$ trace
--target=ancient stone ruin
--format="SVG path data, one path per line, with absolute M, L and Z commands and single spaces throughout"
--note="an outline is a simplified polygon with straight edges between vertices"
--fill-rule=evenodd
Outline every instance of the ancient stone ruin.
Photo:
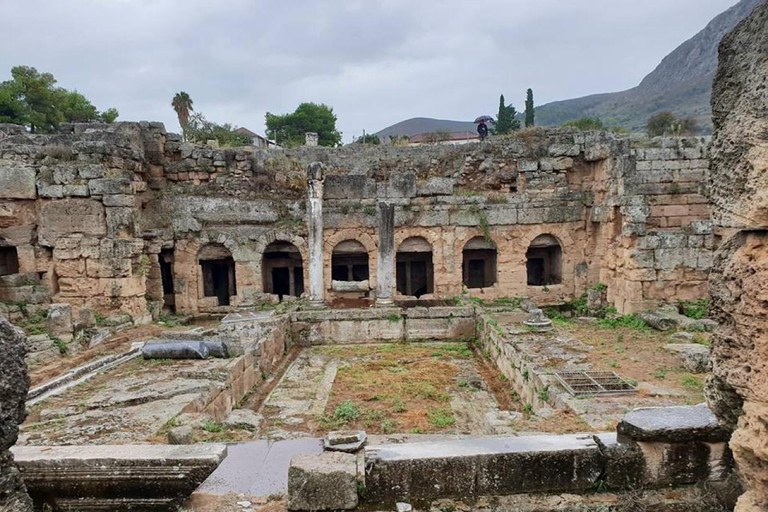
M 354 145 L 331 149 L 316 146 L 317 134 L 307 134 L 307 146 L 293 149 L 222 149 L 186 143 L 157 123 L 72 124 L 51 135 L 30 134 L 15 125 L 0 125 L 0 394 L 0 510 L 31 510 L 313 510 L 726 510 L 739 498 L 737 511 L 759 511 L 768 508 L 765 302 L 768 151 L 768 43 L 768 4 L 724 39 L 713 101 L 715 137 L 643 138 L 609 133 L 534 128 L 481 143 L 408 147 Z

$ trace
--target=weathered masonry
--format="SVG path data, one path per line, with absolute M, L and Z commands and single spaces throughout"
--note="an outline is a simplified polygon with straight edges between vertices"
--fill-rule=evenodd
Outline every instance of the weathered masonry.
M 533 130 L 493 142 L 461 146 L 305 148 L 267 151 L 221 150 L 184 143 L 157 123 L 117 123 L 113 125 L 66 125 L 55 135 L 32 135 L 13 125 L 0 125 L 0 302 L 34 304 L 55 302 L 102 312 L 124 312 L 140 323 L 163 306 L 181 313 L 223 312 L 303 296 L 318 306 L 346 299 L 386 304 L 393 300 L 446 300 L 466 292 L 481 298 L 530 297 L 545 305 L 573 299 L 600 282 L 608 286 L 608 299 L 621 313 L 641 310 L 667 300 L 703 298 L 716 240 L 703 187 L 708 161 L 708 141 L 696 138 L 656 140 L 633 145 L 628 138 L 605 133 Z

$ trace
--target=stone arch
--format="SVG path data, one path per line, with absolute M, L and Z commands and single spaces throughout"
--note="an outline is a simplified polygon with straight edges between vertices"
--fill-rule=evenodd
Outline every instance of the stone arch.
M 308 249 L 306 239 L 302 237 L 289 232 L 279 231 L 272 231 L 257 239 L 254 248 L 255 258 L 253 262 L 255 268 L 262 273 L 261 279 L 257 279 L 257 284 L 263 293 L 269 293 L 264 285 L 265 277 L 263 274 L 264 264 L 264 255 L 265 251 L 269 245 L 275 242 L 287 242 L 298 248 L 302 263 L 303 271 L 302 280 L 304 283 L 308 282 L 308 268 L 306 264 L 308 260 Z
M 217 297 L 217 306 L 227 306 L 231 304 L 231 298 L 237 295 L 235 264 L 231 250 L 221 243 L 216 242 L 203 245 L 197 252 L 196 258 L 200 269 L 200 298 Z
M 401 240 L 397 246 L 396 255 L 396 286 L 398 293 L 407 296 L 414 296 L 418 298 L 425 295 L 434 293 L 434 276 L 433 245 L 424 236 L 411 236 Z
M 19 259 L 16 247 L 12 245 L 2 238 L 0 238 L 0 276 L 15 274 L 19 273 Z
M 283 240 L 274 240 L 266 246 L 261 254 L 262 284 L 264 292 L 277 295 L 281 301 L 285 295 L 299 297 L 304 293 L 305 285 L 304 260 L 300 249 L 291 242 Z
M 545 286 L 561 284 L 563 280 L 563 253 L 561 241 L 553 235 L 546 233 L 537 236 L 529 242 L 526 257 L 527 284 L 530 286 Z
M 329 234 L 327 231 L 324 241 L 324 269 L 325 289 L 332 289 L 332 276 L 333 254 L 334 250 L 340 244 L 351 240 L 359 243 L 364 247 L 368 260 L 368 280 L 371 288 L 375 288 L 376 284 L 376 272 L 378 260 L 377 244 L 373 237 L 368 233 L 355 229 L 342 229 Z
M 483 236 L 475 236 L 466 241 L 462 249 L 462 283 L 469 289 L 474 289 L 489 288 L 498 282 L 498 248 L 494 241 L 487 239 Z
M 348 239 L 337 244 L 331 252 L 331 281 L 361 282 L 369 280 L 369 259 L 368 252 L 363 244 L 356 240 Z

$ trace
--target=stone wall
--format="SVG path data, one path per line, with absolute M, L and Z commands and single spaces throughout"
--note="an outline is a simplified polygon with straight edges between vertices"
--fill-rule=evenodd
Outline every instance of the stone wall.
M 0 364 L 0 510 L 19 511 L 31 510 L 31 503 L 13 461 L 13 457 L 9 450 L 17 441 L 18 425 L 25 419 L 25 400 L 29 385 L 25 360 L 26 345 L 23 334 L 6 321 L 0 317 L 0 352 L 2 356 L 2 364 Z
M 739 512 L 768 510 L 768 334 L 766 292 L 768 280 L 768 130 L 768 4 L 764 4 L 721 41 L 720 64 L 715 81 L 712 102 L 715 131 L 713 140 L 710 183 L 715 224 L 729 235 L 716 254 L 714 268 L 710 279 L 711 311 L 721 325 L 713 340 L 713 376 L 708 383 L 707 394 L 711 405 L 724 423 L 737 428 L 730 442 L 738 470 L 747 488 L 736 508 Z
M 0 128 L 10 135 L 0 142 L 0 182 L 14 183 L 0 191 L 0 242 L 17 248 L 22 278 L 0 278 L 0 302 L 29 302 L 36 293 L 42 301 L 71 303 L 75 315 L 84 307 L 105 313 L 122 311 L 143 322 L 164 298 L 181 313 L 223 312 L 256 306 L 277 299 L 265 289 L 264 252 L 272 242 L 292 243 L 301 261 L 305 291 L 310 284 L 307 226 L 307 168 L 312 161 L 324 163 L 323 240 L 325 301 L 349 298 L 351 293 L 334 289 L 331 274 L 333 248 L 350 239 L 362 244 L 368 257 L 369 279 L 363 294 L 373 298 L 377 283 L 379 202 L 395 207 L 394 251 L 410 238 L 422 237 L 431 249 L 432 287 L 421 299 L 448 299 L 463 293 L 463 249 L 471 239 L 482 239 L 497 250 L 493 283 L 467 292 L 479 298 L 530 297 L 545 305 L 575 299 L 602 280 L 609 288 L 609 298 L 621 312 L 634 312 L 665 300 L 702 298 L 714 240 L 700 187 L 707 156 L 706 141 L 694 139 L 652 142 L 660 147 L 632 148 L 629 138 L 596 132 L 584 133 L 562 130 L 530 130 L 490 143 L 459 146 L 306 148 L 290 150 L 221 150 L 184 143 L 157 123 L 117 123 L 113 125 L 65 125 L 57 135 L 30 135 L 6 124 Z M 224 248 L 234 261 L 235 286 L 226 304 L 214 296 L 205 296 L 199 255 L 213 245 Z M 561 248 L 556 278 L 545 284 L 529 285 L 526 264 L 530 244 L 544 234 Z M 171 262 L 173 290 L 164 285 L 161 262 Z M 395 292 L 395 299 L 414 298 Z

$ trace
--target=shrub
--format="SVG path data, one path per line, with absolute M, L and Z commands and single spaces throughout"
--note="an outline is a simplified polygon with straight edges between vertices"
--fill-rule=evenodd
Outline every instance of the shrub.
M 439 428 L 442 428 L 450 426 L 454 424 L 456 420 L 451 409 L 445 408 L 447 409 L 435 409 L 428 411 L 427 415 L 430 423 Z
M 696 319 L 701 319 L 707 316 L 709 302 L 706 298 L 701 300 L 693 301 L 680 301 L 678 304 L 678 309 L 680 313 L 689 318 Z
M 333 416 L 334 420 L 341 422 L 345 424 L 354 421 L 360 417 L 361 413 L 357 406 L 351 401 L 347 400 L 335 408 Z

